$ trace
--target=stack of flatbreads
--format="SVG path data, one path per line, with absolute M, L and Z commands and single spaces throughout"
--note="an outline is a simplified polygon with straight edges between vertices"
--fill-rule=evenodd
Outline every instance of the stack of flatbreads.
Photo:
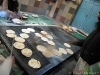
M 8 30 L 6 30 L 6 34 L 7 32 L 6 36 L 10 38 L 12 38 L 16 37 L 15 31 L 10 29 Z

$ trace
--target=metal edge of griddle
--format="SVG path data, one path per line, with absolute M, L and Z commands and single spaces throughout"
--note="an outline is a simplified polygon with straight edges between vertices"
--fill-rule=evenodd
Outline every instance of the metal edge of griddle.
M 54 67 L 55 66 L 53 66 L 50 64 L 47 65 L 39 70 L 34 74 L 29 72 L 27 68 L 28 67 L 24 67 L 26 66 L 20 62 L 23 62 L 15 52 L 13 50 L 13 53 L 21 67 L 24 69 L 26 70 L 24 71 L 27 71 L 29 75 L 41 75 L 45 73 Z M 2 35 L 0 35 L 1 39 L 3 42 L 7 47 L 11 52 L 11 47 Z

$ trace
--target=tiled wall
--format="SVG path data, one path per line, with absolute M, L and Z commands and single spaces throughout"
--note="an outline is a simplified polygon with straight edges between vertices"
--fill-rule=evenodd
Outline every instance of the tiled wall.
M 39 14 L 46 15 L 50 17 L 54 18 L 62 22 L 62 23 L 69 24 L 70 23 L 72 19 L 74 14 L 75 14 L 75 10 L 77 9 L 78 4 L 75 4 L 75 3 L 71 1 L 67 1 L 67 2 L 64 0 L 57 0 L 57 2 L 55 3 L 53 3 L 49 0 L 19 0 L 20 6 L 20 10 L 22 11 L 34 13 Z M 77 1 L 79 0 L 75 0 Z

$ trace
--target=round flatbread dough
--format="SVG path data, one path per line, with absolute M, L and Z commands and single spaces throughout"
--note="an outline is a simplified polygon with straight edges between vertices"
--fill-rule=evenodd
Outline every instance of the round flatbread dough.
M 19 19 L 15 18 L 11 20 L 15 23 L 18 23 L 19 24 L 23 22 Z
M 45 37 L 41 37 L 41 40 L 46 41 L 47 41 L 49 40 Z
M 49 34 L 45 31 L 41 31 L 42 34 L 46 35 Z
M 33 68 L 40 68 L 41 66 L 40 61 L 37 60 L 32 58 L 33 59 L 29 60 L 28 65 Z
M 56 44 L 52 41 L 47 41 L 47 43 L 51 45 L 55 45 Z
M 53 53 L 49 51 L 45 50 L 47 51 L 42 52 L 42 53 L 45 57 L 50 58 L 53 56 Z
M 36 31 L 32 28 L 27 28 L 27 30 L 31 32 L 35 32 Z
M 22 32 L 26 33 L 30 33 L 31 32 L 27 29 L 22 29 Z
M 38 37 L 42 37 L 43 36 L 39 33 L 36 33 L 34 34 Z
M 46 35 L 47 38 L 52 39 L 54 38 L 50 35 Z
M 41 52 L 43 52 L 47 50 L 47 48 L 41 45 L 37 45 L 39 46 L 36 46 L 37 50 Z
M 62 56 L 62 53 L 60 51 L 53 49 L 52 51 L 54 55 L 58 56 Z
M 27 19 L 29 17 L 23 16 L 22 17 L 22 18 Z
M 65 46 L 69 48 L 71 47 L 68 43 L 64 43 L 64 47 Z
M 7 37 L 13 38 L 17 36 L 14 34 L 7 34 L 6 33 Z
M 29 35 L 25 33 L 21 33 L 20 36 L 23 38 L 29 38 Z
M 19 42 L 16 42 L 12 45 L 17 49 L 22 49 L 26 46 L 24 44 Z
M 24 56 L 29 57 L 32 55 L 32 50 L 27 48 L 23 48 L 25 49 L 21 50 L 21 52 Z
M 9 34 L 15 34 L 15 31 L 14 31 L 10 29 L 5 31 Z
M 70 49 L 66 49 L 69 54 L 73 54 L 74 52 Z
M 24 41 L 26 40 L 21 37 L 15 37 L 15 41 L 20 42 L 26 42 Z
M 59 51 L 64 54 L 67 54 L 67 51 L 63 48 L 59 48 Z

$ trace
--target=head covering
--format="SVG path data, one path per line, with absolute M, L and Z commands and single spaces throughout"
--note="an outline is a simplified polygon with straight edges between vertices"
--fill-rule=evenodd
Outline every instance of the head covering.
M 13 1 L 15 0 L 8 0 L 8 8 L 9 10 L 14 12 L 14 11 L 18 12 L 18 10 L 19 4 L 17 0 Z

